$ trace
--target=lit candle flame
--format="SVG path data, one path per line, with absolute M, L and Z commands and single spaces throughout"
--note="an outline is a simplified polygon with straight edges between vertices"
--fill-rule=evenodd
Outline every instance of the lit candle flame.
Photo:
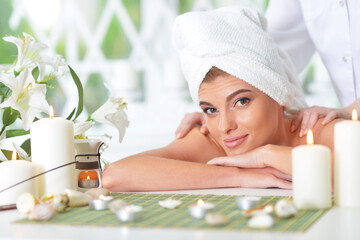
M 197 202 L 197 205 L 200 207 L 204 206 L 204 201 L 201 199 L 200 198 Z
M 90 180 L 90 176 L 87 176 L 87 180 Z
M 54 117 L 54 110 L 52 105 L 50 105 L 49 112 L 50 119 L 53 119 Z
M 14 151 L 12 153 L 12 160 L 17 160 L 17 153 L 18 152 Z
M 358 119 L 358 115 L 356 110 L 354 109 L 353 108 L 352 115 L 352 119 L 353 121 L 357 121 Z
M 307 135 L 307 144 L 309 145 L 313 145 L 314 143 L 313 133 L 311 129 L 309 129 Z
M 104 197 L 105 196 L 101 194 L 99 197 L 99 199 L 103 199 Z

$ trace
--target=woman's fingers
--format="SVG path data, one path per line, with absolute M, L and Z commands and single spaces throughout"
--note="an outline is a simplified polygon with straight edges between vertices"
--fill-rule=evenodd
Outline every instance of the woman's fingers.
M 264 168 L 265 166 L 263 162 L 264 161 L 259 160 L 255 157 L 254 156 L 252 152 L 237 156 L 221 157 L 215 158 L 207 162 L 207 164 L 215 165 L 230 166 L 238 167 L 243 168 Z
M 326 125 L 330 122 L 338 117 L 336 112 L 334 111 L 330 111 L 332 112 L 329 112 L 323 120 L 322 123 L 322 125 Z
M 187 135 L 187 134 L 194 126 L 198 124 L 202 126 L 205 121 L 203 114 L 199 112 L 194 112 L 196 113 L 190 113 L 185 115 L 176 131 L 176 137 L 178 138 L 182 138 Z M 206 126 L 205 127 L 206 129 L 200 130 L 203 134 L 207 130 Z

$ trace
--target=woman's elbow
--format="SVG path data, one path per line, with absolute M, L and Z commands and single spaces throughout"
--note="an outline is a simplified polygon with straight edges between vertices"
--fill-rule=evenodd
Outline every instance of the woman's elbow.
M 125 182 L 127 178 L 126 179 L 126 175 L 123 170 L 122 172 L 122 167 L 120 167 L 118 162 L 109 165 L 105 168 L 102 174 L 101 181 L 102 187 L 107 189 L 112 192 L 130 191 L 128 190 L 130 189 L 126 189 L 127 183 Z

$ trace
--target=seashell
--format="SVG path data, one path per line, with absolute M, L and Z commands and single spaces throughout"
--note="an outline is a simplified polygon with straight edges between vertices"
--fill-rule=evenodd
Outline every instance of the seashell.
M 277 202 L 275 205 L 275 212 L 278 217 L 283 218 L 287 218 L 296 215 L 297 211 L 293 203 L 290 199 L 282 199 L 278 201 Z
M 230 220 L 226 217 L 220 214 L 216 213 L 207 213 L 205 217 L 205 221 L 211 226 L 219 226 L 227 224 L 229 221 Z
M 65 193 L 68 197 L 69 200 L 68 205 L 70 207 L 75 207 L 84 206 L 88 205 L 88 204 L 90 200 L 90 196 L 84 193 L 70 189 L 66 189 L 65 192 Z
M 17 200 L 16 206 L 19 212 L 25 214 L 29 214 L 35 207 L 39 202 L 38 200 L 33 194 L 29 193 L 24 193 L 20 195 Z
M 110 194 L 110 193 L 107 189 L 103 188 L 93 188 L 91 189 L 86 191 L 85 194 L 89 195 L 90 197 L 94 199 L 98 199 L 101 195 L 105 196 L 109 196 Z
M 254 216 L 250 218 L 250 219 L 248 222 L 248 226 L 252 228 L 261 228 L 259 229 L 269 228 L 273 226 L 274 222 L 274 220 L 272 216 L 268 214 L 258 214 Z
M 65 194 L 55 194 L 52 199 L 48 200 L 47 202 L 52 210 L 55 212 L 64 212 L 69 202 L 69 197 Z
M 253 216 L 260 214 L 270 214 L 272 213 L 274 208 L 273 205 L 269 204 L 268 205 L 264 205 L 256 208 L 254 208 L 244 211 L 243 215 L 248 217 Z
M 32 220 L 41 221 L 45 221 L 49 220 L 53 217 L 54 213 L 48 204 L 40 203 L 42 204 L 37 204 L 34 208 L 28 215 L 28 219 Z
M 173 209 L 179 206 L 182 202 L 180 200 L 176 200 L 171 198 L 168 198 L 168 199 L 160 201 L 158 203 L 160 206 L 168 209 Z
M 115 199 L 117 200 L 114 200 L 108 204 L 108 207 L 111 212 L 115 213 L 120 209 L 125 207 L 129 205 L 124 201 L 120 199 Z

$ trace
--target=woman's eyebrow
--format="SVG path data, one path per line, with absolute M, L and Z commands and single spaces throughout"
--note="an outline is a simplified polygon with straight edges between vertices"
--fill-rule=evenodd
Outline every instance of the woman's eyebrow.
M 247 89 L 240 89 L 232 93 L 226 97 L 226 102 L 230 101 L 233 97 L 240 93 L 249 92 L 251 92 L 251 90 Z
M 199 106 L 204 105 L 212 106 L 213 105 L 209 103 L 204 101 L 200 101 L 199 104 Z

